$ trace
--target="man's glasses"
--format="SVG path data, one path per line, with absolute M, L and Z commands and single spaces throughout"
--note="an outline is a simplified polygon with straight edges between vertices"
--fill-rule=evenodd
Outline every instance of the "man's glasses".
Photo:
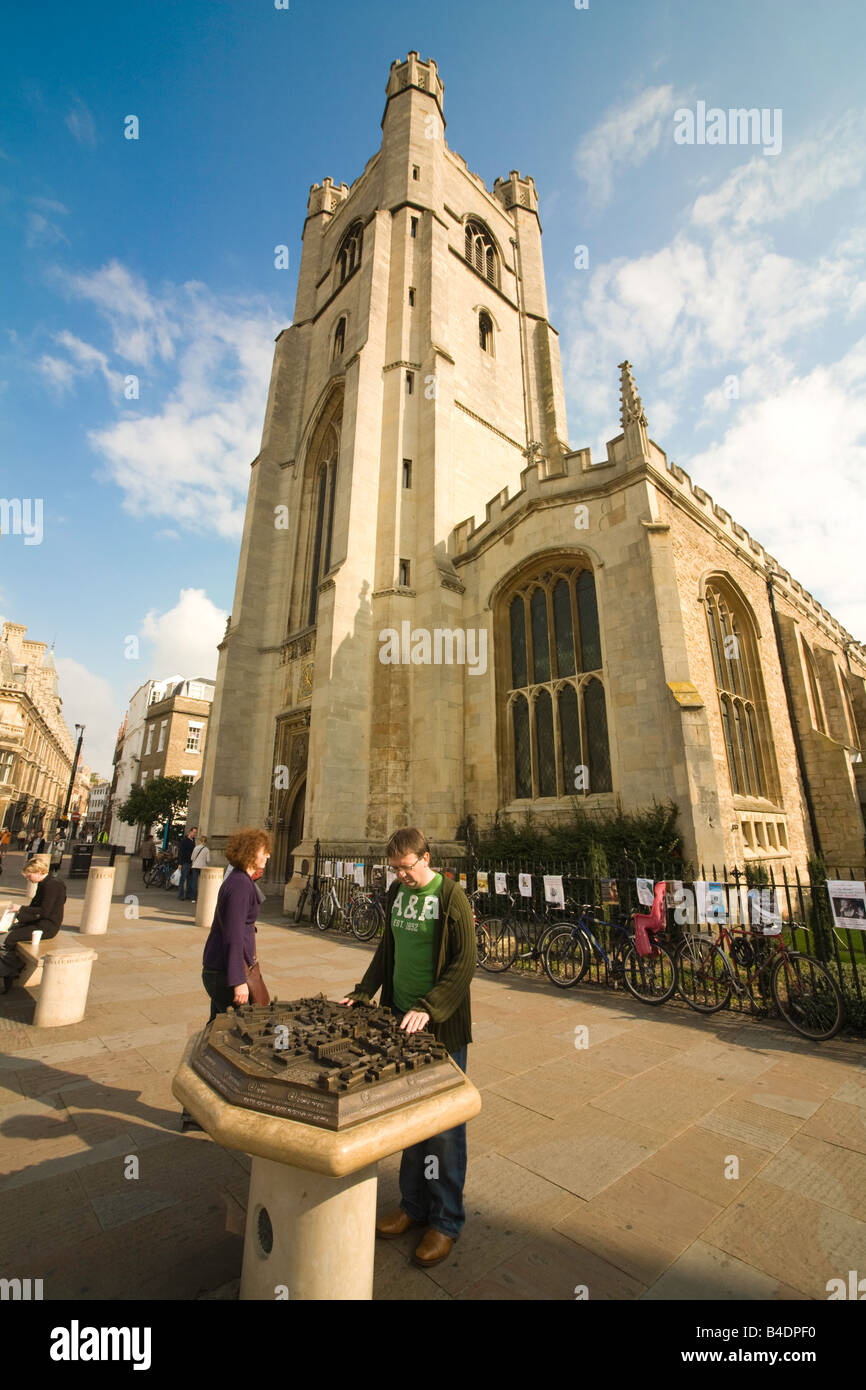
M 411 866 L 390 866 L 396 874 L 401 875 L 411 872 L 422 860 L 423 856 L 418 856 Z

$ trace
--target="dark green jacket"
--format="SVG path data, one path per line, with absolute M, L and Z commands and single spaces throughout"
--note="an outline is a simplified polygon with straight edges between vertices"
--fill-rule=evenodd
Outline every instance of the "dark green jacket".
M 440 911 L 436 923 L 435 948 L 435 981 L 427 996 L 417 999 L 412 1008 L 430 1014 L 433 1035 L 452 1053 L 471 1042 L 470 984 L 477 962 L 477 949 L 472 908 L 466 893 L 454 880 L 444 876 L 439 893 Z M 377 950 L 361 982 L 348 997 L 363 1003 L 369 1003 L 381 986 L 381 1006 L 391 1008 L 393 1002 L 394 942 L 391 926 L 391 911 L 400 883 L 395 879 L 387 892 L 385 928 Z

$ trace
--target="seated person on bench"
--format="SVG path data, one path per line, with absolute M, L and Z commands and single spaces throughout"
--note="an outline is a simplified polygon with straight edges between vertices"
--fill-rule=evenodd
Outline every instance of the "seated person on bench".
M 34 930 L 41 931 L 43 939 L 53 938 L 61 929 L 66 897 L 66 887 L 62 881 L 50 875 L 50 859 L 46 853 L 30 857 L 22 871 L 24 877 L 38 885 L 32 901 L 17 908 L 16 922 L 8 932 L 0 950 L 0 989 L 4 993 L 9 990 L 23 967 L 23 963 L 15 948 L 18 941 L 30 939 Z

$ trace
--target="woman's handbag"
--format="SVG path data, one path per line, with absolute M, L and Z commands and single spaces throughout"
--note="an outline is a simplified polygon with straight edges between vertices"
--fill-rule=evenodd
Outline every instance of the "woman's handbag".
M 259 964 L 256 960 L 252 966 L 245 965 L 250 1003 L 267 1006 L 270 1002 L 269 993 L 262 976 Z
M 249 1003 L 267 1006 L 270 1002 L 270 995 L 263 979 L 258 961 L 256 959 L 252 965 L 245 963 L 246 978 L 249 991 Z M 217 907 L 217 917 L 222 935 L 223 926 L 220 912 Z

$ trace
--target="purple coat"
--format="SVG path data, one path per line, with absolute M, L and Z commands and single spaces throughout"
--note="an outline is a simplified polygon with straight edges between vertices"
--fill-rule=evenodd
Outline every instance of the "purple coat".
M 245 871 L 235 869 L 224 881 L 219 890 L 215 917 L 203 952 L 203 968 L 225 972 L 228 987 L 234 988 L 246 983 L 246 965 L 253 965 L 256 958 L 255 925 L 261 905 L 255 883 Z

